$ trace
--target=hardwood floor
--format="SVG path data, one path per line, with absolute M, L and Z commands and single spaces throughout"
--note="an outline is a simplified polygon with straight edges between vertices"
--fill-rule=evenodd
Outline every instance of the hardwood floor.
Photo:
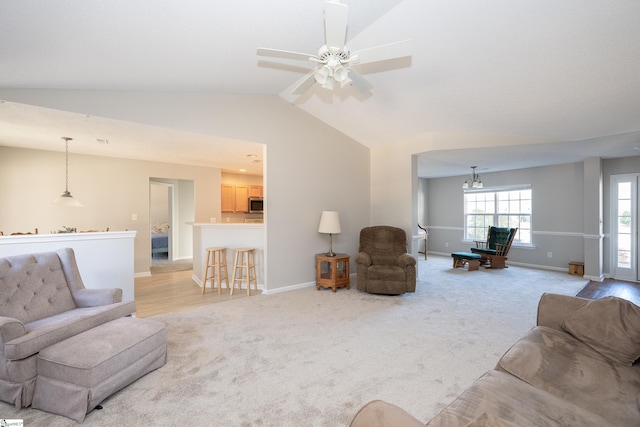
M 232 297 L 229 291 L 223 287 L 222 294 L 218 294 L 217 289 L 213 291 L 208 285 L 204 295 L 201 293 L 202 289 L 192 280 L 192 270 L 155 274 L 145 277 L 136 278 L 134 284 L 134 296 L 136 304 L 136 317 L 147 317 L 164 313 L 177 311 L 193 307 L 217 303 L 247 297 L 246 288 L 241 290 L 235 289 Z M 261 292 L 252 290 L 252 295 Z
M 635 282 L 626 282 L 613 279 L 606 279 L 602 282 L 598 282 L 592 281 L 585 286 L 582 290 L 578 292 L 577 296 L 592 299 L 599 299 L 608 296 L 614 296 L 628 300 L 639 306 L 640 306 L 640 284 Z
M 245 289 L 234 291 L 234 296 L 230 295 L 229 290 L 223 288 L 222 294 L 218 295 L 217 290 L 212 291 L 208 286 L 204 295 L 201 294 L 201 289 L 192 279 L 192 270 L 163 273 L 135 279 L 135 298 L 138 317 L 147 317 L 164 313 L 182 310 L 188 308 L 217 303 L 247 297 Z M 597 299 L 611 295 L 626 299 L 640 306 L 640 283 L 626 282 L 609 279 L 602 282 L 596 282 L 592 281 L 576 294 L 582 298 Z

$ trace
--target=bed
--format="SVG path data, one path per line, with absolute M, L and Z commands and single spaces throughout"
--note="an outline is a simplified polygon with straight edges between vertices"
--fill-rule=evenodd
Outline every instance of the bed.
M 167 223 L 161 223 L 155 224 L 151 227 L 151 252 L 152 256 L 159 254 L 168 254 L 168 233 L 169 227 Z

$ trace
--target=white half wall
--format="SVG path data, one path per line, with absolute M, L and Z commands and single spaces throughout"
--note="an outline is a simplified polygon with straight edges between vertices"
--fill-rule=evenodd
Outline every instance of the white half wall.
M 86 288 L 91 289 L 120 288 L 123 292 L 123 301 L 134 301 L 134 259 L 133 254 L 136 231 L 122 232 L 73 233 L 4 236 L 0 236 L 0 257 L 32 253 L 47 252 L 65 248 L 73 248 L 81 278 Z

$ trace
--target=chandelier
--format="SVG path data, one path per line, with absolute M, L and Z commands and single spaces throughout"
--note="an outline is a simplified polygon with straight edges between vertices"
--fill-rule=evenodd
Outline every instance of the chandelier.
M 470 177 L 463 182 L 462 188 L 465 189 L 471 188 L 478 189 L 483 188 L 483 184 L 479 176 L 476 172 L 476 170 L 477 166 L 472 166 L 471 169 L 472 169 L 472 173 Z

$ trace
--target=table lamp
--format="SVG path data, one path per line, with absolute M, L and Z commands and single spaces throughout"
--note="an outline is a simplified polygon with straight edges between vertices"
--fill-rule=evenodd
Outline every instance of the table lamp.
M 331 257 L 335 256 L 335 254 L 332 250 L 332 234 L 339 234 L 341 231 L 339 216 L 338 212 L 334 211 L 322 211 L 318 232 L 330 235 L 330 251 L 325 255 Z

